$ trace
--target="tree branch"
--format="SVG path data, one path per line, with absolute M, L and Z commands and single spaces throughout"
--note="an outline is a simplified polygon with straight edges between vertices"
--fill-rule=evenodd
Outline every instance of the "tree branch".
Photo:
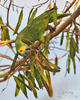
M 0 47 L 6 45 L 11 44 L 9 43 L 14 43 L 16 41 L 14 40 L 7 40 L 5 41 L 0 41 Z
M 76 19 L 80 14 L 80 5 L 75 12 L 68 18 L 59 26 L 56 28 L 56 30 L 51 34 L 50 32 L 46 37 L 45 35 L 45 39 L 47 36 L 50 37 L 50 41 L 53 37 L 55 37 L 61 33 L 59 32 L 62 32 L 68 25 L 72 23 L 72 21 Z

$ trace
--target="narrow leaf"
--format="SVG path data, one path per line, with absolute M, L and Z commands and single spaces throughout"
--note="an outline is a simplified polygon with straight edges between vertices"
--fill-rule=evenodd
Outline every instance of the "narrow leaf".
M 54 5 L 54 11 L 52 15 L 53 17 L 53 21 L 56 28 L 57 25 L 57 7 L 55 2 Z
M 1 39 L 2 41 L 9 40 L 10 40 L 9 32 L 8 28 L 4 27 L 3 27 L 1 35 Z
M 29 65 L 31 66 L 31 75 L 34 79 L 35 74 L 34 76 L 34 68 L 33 64 Z
M 49 90 L 49 96 L 52 97 L 53 95 L 53 91 L 52 87 L 50 74 L 49 71 L 46 71 L 46 75 L 48 80 Z
M 43 69 L 56 73 L 54 72 L 60 72 L 60 70 L 58 70 L 54 68 L 55 69 L 52 68 L 48 65 L 42 65 Z
M 79 52 L 78 49 L 77 45 L 73 37 L 72 39 L 72 43 L 74 48 L 76 52 Z
M 45 79 L 42 79 L 43 84 L 46 89 L 48 93 L 49 96 L 49 88 L 48 84 L 43 80 Z
M 60 43 L 61 46 L 63 43 L 64 36 L 64 32 L 62 32 Z
M 0 24 L 3 24 L 3 20 L 1 16 L 0 17 Z
M 69 74 L 70 72 L 70 64 L 71 62 L 70 55 L 68 55 L 68 67 L 67 70 Z
M 66 42 L 66 46 L 65 50 L 69 49 L 68 48 L 69 42 L 69 31 L 67 31 Z
M 62 14 L 57 14 L 57 19 L 63 18 L 68 16 L 72 14 L 73 13 L 64 13 Z
M 19 73 L 18 77 L 14 76 L 14 79 L 17 84 L 25 96 L 28 98 L 25 84 L 24 83 L 24 78 Z M 20 80 L 22 80 L 20 81 Z M 23 81 L 21 82 L 21 81 Z
M 43 67 L 46 68 L 50 69 L 48 70 L 53 70 L 53 73 L 56 69 L 56 71 L 60 71 L 60 67 L 48 61 L 48 60 L 41 51 L 40 53 L 43 59 L 43 65 L 44 63 Z M 55 69 L 53 69 L 49 66 L 51 66 Z
M 73 45 L 73 41 L 74 41 L 72 36 L 71 35 L 70 42 L 70 57 L 73 59 L 75 57 L 75 53 L 76 53 L 75 49 Z
M 27 79 L 27 80 L 33 92 L 35 97 L 37 98 L 37 94 L 36 89 L 35 89 L 33 84 L 31 80 L 28 78 Z
M 14 69 L 15 65 L 17 59 L 19 54 L 17 53 L 15 56 L 11 66 L 10 72 L 11 71 Z
M 2 74 L 0 74 L 0 78 L 1 78 L 5 77 L 9 75 L 9 72 Z
M 36 78 L 32 76 L 31 72 L 27 71 L 26 72 L 26 77 L 30 79 L 33 84 L 33 86 L 37 89 L 39 88 L 36 86 L 35 79 L 33 78 Z M 30 87 L 30 86 L 29 85 L 29 87 Z
M 33 12 L 31 16 L 28 20 L 28 25 L 30 25 L 36 14 L 38 9 L 36 8 Z M 33 9 L 32 8 L 32 10 L 33 10 Z
M 74 68 L 74 74 L 76 74 L 76 65 L 74 57 L 72 60 Z
M 49 65 L 56 69 L 56 70 L 60 70 L 60 67 L 50 62 L 49 61 Z
M 19 16 L 17 24 L 14 32 L 13 35 L 17 34 L 19 28 L 21 24 L 23 16 L 23 9 L 22 9 Z
M 50 38 L 48 36 L 45 41 L 44 49 L 43 53 L 45 57 L 48 57 L 49 51 L 49 42 Z
M 38 62 L 36 67 L 40 74 L 43 79 L 47 82 L 47 79 L 43 71 L 43 65 L 39 63 Z
M 20 89 L 18 85 L 16 83 L 15 95 L 15 97 L 18 96 Z
M 34 69 L 35 75 L 35 77 L 38 83 L 39 87 L 39 88 L 43 88 L 43 84 L 42 81 L 41 76 L 38 70 L 36 68 Z
M 33 7 L 30 11 L 28 18 L 28 22 L 27 25 L 29 22 L 29 20 L 32 12 L 34 8 Z

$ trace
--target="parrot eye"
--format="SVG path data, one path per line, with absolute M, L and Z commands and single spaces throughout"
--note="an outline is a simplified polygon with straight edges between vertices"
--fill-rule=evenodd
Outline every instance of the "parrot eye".
M 23 50 L 20 50 L 21 53 Z

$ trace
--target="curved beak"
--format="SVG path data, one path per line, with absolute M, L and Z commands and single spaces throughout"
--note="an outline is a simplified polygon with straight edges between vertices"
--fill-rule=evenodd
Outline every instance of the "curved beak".
M 29 54 L 30 52 L 30 48 L 26 48 L 26 49 L 22 55 L 25 56 Z

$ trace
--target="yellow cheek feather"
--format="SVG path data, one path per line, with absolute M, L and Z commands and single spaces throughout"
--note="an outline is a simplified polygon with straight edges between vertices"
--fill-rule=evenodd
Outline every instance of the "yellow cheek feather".
M 22 55 L 25 50 L 26 50 L 26 46 L 21 46 L 23 47 L 19 48 L 18 52 Z

